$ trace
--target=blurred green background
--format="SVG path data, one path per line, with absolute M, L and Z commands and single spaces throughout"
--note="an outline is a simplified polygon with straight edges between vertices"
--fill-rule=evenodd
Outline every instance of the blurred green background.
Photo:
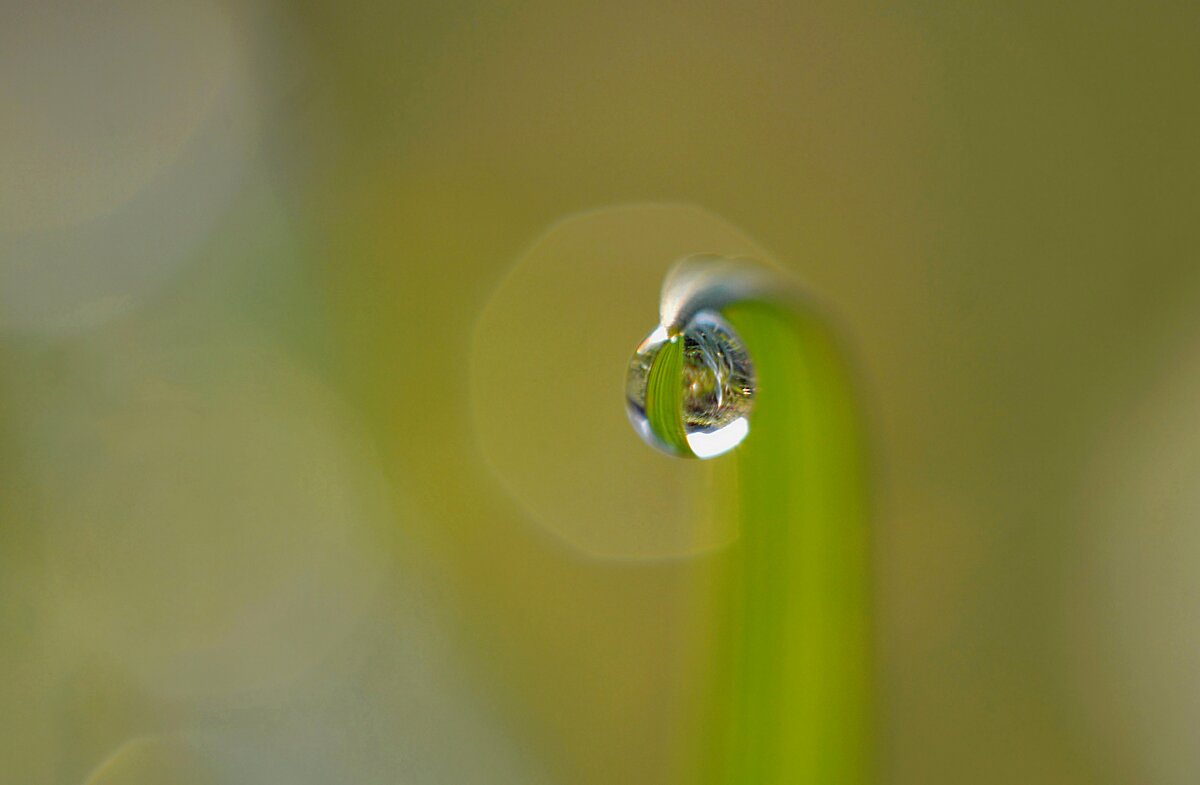
M 1194 783 L 1200 775 L 1200 488 L 1191 477 L 1200 460 L 1199 4 L 1191 3 L 793 3 L 147 2 L 0 2 L 0 783 L 675 783 L 696 699 L 695 639 L 705 617 L 701 597 L 731 536 L 697 503 L 710 469 L 652 454 L 625 424 L 620 398 L 628 354 L 655 322 L 658 280 L 676 256 L 694 252 L 751 253 L 793 270 L 833 311 L 855 355 L 873 446 L 881 783 Z

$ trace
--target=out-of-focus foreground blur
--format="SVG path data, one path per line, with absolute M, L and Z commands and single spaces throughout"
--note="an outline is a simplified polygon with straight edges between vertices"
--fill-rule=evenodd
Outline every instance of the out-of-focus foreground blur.
M 750 253 L 790 268 L 830 307 L 854 353 L 873 448 L 881 783 L 1196 783 L 1200 773 L 1200 407 L 1199 5 L 1187 2 L 792 2 L 788 3 L 244 1 L 70 3 L 0 0 L 0 782 L 21 785 L 395 783 L 665 785 L 679 776 L 679 736 L 694 710 L 696 602 L 731 536 L 701 510 L 706 467 L 653 454 L 626 425 L 620 395 L 629 353 L 655 322 L 658 284 L 670 261 L 690 252 Z

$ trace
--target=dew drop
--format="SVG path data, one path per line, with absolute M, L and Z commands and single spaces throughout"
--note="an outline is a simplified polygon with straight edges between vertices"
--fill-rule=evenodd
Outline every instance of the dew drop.
M 731 326 L 714 311 L 702 309 L 686 324 L 681 334 L 672 337 L 661 324 L 637 347 L 629 367 L 626 383 L 626 405 L 629 418 L 635 430 L 649 444 L 669 454 L 706 458 L 718 456 L 738 445 L 749 432 L 748 418 L 756 391 L 756 380 L 753 366 L 746 348 Z M 680 381 L 682 388 L 681 418 L 687 449 L 677 446 L 657 430 L 647 413 L 647 393 L 651 371 L 665 346 L 683 341 Z

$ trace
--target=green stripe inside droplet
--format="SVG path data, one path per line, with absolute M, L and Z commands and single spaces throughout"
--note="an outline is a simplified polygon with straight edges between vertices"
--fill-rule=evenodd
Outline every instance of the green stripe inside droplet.
M 658 438 L 675 453 L 687 456 L 692 454 L 687 442 L 683 419 L 683 388 L 682 377 L 684 354 L 684 339 L 680 336 L 674 336 L 665 343 L 654 359 L 647 378 L 645 408 L 650 427 Z

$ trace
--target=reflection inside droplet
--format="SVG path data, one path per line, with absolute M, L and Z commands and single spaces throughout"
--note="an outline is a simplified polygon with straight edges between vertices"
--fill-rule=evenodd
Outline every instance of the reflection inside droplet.
M 747 350 L 731 326 L 714 311 L 703 309 L 692 318 L 679 336 L 671 337 L 661 324 L 639 345 L 630 364 L 626 382 L 626 405 L 629 418 L 636 432 L 650 445 L 674 455 L 681 454 L 656 432 L 646 412 L 647 386 L 651 370 L 663 347 L 672 341 L 684 341 L 681 377 L 682 390 L 682 422 L 688 448 L 695 457 L 708 458 L 727 452 L 741 442 L 749 432 L 748 418 L 756 391 L 755 373 Z

